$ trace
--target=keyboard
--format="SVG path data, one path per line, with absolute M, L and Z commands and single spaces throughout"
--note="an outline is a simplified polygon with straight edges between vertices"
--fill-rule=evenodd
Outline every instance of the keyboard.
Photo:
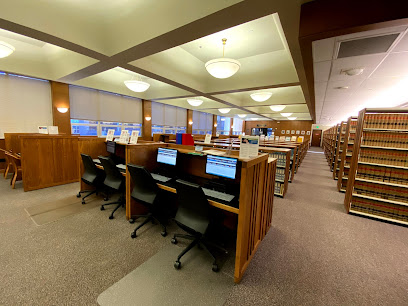
M 126 171 L 126 165 L 123 164 L 119 164 L 115 166 L 117 167 L 117 168 L 121 170 Z
M 170 181 L 173 178 L 171 178 L 161 175 L 153 173 L 151 173 L 152 176 L 154 180 L 165 183 L 166 182 Z
M 221 192 L 205 188 L 202 188 L 203 191 L 205 195 L 210 197 L 222 200 L 227 202 L 231 202 L 235 197 L 234 195 L 228 194 Z
M 98 159 L 93 159 L 93 162 L 97 164 L 101 164 L 100 160 Z

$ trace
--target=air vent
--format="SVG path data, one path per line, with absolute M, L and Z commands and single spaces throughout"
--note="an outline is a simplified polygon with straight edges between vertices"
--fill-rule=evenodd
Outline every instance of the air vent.
M 337 58 L 342 58 L 372 54 L 383 53 L 387 52 L 387 51 L 395 40 L 399 35 L 399 32 L 395 34 L 391 34 L 366 38 L 359 39 L 346 41 L 340 43 L 339 51 Z

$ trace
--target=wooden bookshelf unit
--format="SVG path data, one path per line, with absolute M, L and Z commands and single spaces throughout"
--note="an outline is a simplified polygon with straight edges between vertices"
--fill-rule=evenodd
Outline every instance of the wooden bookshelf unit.
M 346 133 L 347 123 L 348 122 L 344 121 L 340 123 L 340 130 L 338 136 L 335 155 L 335 160 L 333 168 L 333 177 L 336 181 L 338 178 L 338 176 L 340 168 L 340 163 L 342 158 L 342 154 L 345 137 Z
M 354 147 L 354 142 L 357 124 L 357 117 L 350 117 L 347 122 L 346 131 L 342 148 L 341 160 L 340 162 L 337 187 L 340 192 L 346 192 L 348 176 L 351 161 Z

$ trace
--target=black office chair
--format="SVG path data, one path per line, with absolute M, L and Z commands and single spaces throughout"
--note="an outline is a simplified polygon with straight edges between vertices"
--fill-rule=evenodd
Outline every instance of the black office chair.
M 131 234 L 132 239 L 137 237 L 137 230 L 139 229 L 150 221 L 156 221 L 162 226 L 163 230 L 161 234 L 164 238 L 167 234 L 166 226 L 159 219 L 160 210 L 158 206 L 160 190 L 156 183 L 149 172 L 145 168 L 145 167 L 132 164 L 128 164 L 127 167 L 131 178 L 134 185 L 131 195 L 132 198 L 141 203 L 145 205 L 149 208 L 149 213 L 145 215 L 138 215 L 133 217 L 141 217 L 146 218 L 141 224 L 137 226 Z
M 81 156 L 84 168 L 84 172 L 81 178 L 82 181 L 88 185 L 92 186 L 96 189 L 90 190 L 79 191 L 77 195 L 78 198 L 81 197 L 81 194 L 86 194 L 82 199 L 82 204 L 85 204 L 85 198 L 89 197 L 90 195 L 94 194 L 98 195 L 98 194 L 103 188 L 103 182 L 105 178 L 105 173 L 101 170 L 96 167 L 91 156 L 85 154 L 81 154 Z
M 176 180 L 176 186 L 178 201 L 178 209 L 175 217 L 175 221 L 180 228 L 190 234 L 188 235 L 175 233 L 171 241 L 173 244 L 177 244 L 177 238 L 183 238 L 193 240 L 179 255 L 173 266 L 177 269 L 181 268 L 180 258 L 183 256 L 196 245 L 206 250 L 213 258 L 213 263 L 212 270 L 217 273 L 219 270 L 215 256 L 208 249 L 207 245 L 215 246 L 215 245 L 207 241 L 205 237 L 210 221 L 209 203 L 203 191 L 199 185 L 181 180 Z
M 114 219 L 114 214 L 119 207 L 124 207 L 126 202 L 125 193 L 125 178 L 116 166 L 116 165 L 110 157 L 98 156 L 99 160 L 100 160 L 105 172 L 106 177 L 103 183 L 110 190 L 116 192 L 120 192 L 120 198 L 116 201 L 101 205 L 101 210 L 105 210 L 105 206 L 117 204 L 117 205 L 109 217 L 109 219 Z

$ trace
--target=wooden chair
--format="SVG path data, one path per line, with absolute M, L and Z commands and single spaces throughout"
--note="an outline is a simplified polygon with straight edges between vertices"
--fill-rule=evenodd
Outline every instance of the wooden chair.
M 4 178 L 7 179 L 7 176 L 10 171 L 12 167 L 11 161 L 7 153 L 9 153 L 8 151 L 0 148 L 0 151 L 4 153 L 5 154 L 6 166 L 4 173 Z
M 15 183 L 16 181 L 20 181 L 22 180 L 22 176 L 21 159 L 18 155 L 8 152 L 6 152 L 6 156 L 8 156 L 14 170 L 14 173 L 10 183 L 13 189 L 15 189 Z

